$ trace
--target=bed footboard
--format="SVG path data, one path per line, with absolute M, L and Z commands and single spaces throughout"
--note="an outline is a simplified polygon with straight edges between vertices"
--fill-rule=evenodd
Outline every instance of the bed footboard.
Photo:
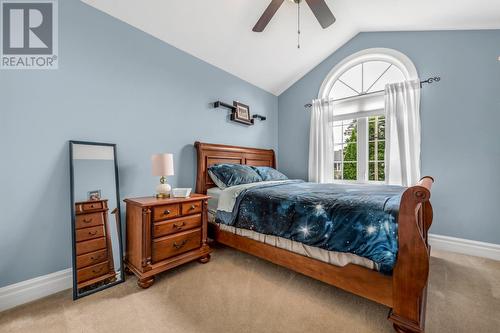
M 399 333 L 423 333 L 425 329 L 425 314 L 430 252 L 427 235 L 432 222 L 433 212 L 429 201 L 431 193 L 431 187 L 434 181 L 432 177 L 424 177 L 417 185 L 409 188 L 404 192 L 401 201 L 398 220 L 398 233 L 399 245 L 398 258 L 393 274 L 393 306 L 388 318 L 393 322 L 394 328 Z

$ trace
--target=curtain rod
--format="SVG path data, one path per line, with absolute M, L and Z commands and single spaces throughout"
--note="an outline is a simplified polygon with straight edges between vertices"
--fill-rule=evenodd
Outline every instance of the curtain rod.
M 357 96 L 353 96 L 329 100 L 329 102 L 332 102 L 346 100 L 362 96 L 370 95 L 380 93 L 385 91 L 383 90 L 379 90 L 377 91 L 376 91 L 368 93 L 364 93 Z M 421 81 L 420 82 L 420 86 L 422 89 L 423 84 L 426 83 L 430 84 L 434 82 L 438 82 L 442 79 L 439 77 L 432 77 L 425 80 Z M 312 107 L 312 104 L 310 103 L 304 105 L 305 108 L 309 108 Z

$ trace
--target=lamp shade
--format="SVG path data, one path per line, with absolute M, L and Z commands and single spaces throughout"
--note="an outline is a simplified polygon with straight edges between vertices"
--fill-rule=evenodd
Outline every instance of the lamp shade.
M 151 156 L 152 164 L 152 176 L 170 176 L 174 175 L 173 154 L 166 153 L 164 154 L 155 154 Z

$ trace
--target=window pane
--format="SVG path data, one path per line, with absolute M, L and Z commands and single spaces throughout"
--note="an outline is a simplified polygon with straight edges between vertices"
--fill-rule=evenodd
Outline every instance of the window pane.
M 375 143 L 373 142 L 369 142 L 369 161 L 374 161 L 375 159 Z
M 357 120 L 351 120 L 347 121 L 344 121 L 343 130 L 344 142 L 342 143 L 356 142 L 357 140 Z
M 339 81 L 341 81 L 345 84 L 350 87 L 351 91 L 356 95 L 362 92 L 362 65 L 360 64 L 353 67 L 348 70 L 342 75 L 340 76 Z
M 334 162 L 342 162 L 343 160 L 343 152 L 342 145 L 338 146 L 335 146 L 334 151 Z
M 384 161 L 385 159 L 385 141 L 378 140 L 374 142 L 369 142 L 369 161 Z
M 385 141 L 379 141 L 377 146 L 378 150 L 378 154 L 377 159 L 379 161 L 385 161 Z
M 335 162 L 334 165 L 334 179 L 337 180 L 341 180 L 342 178 L 342 163 L 338 162 Z
M 346 143 L 343 157 L 344 155 L 344 161 L 357 161 L 357 143 L 353 142 L 355 143 Z
M 378 116 L 376 117 L 370 117 L 369 120 L 369 140 L 372 141 L 376 139 L 385 139 L 385 117 L 383 116 Z
M 359 95 L 358 94 L 344 84 L 339 81 L 336 81 L 333 86 L 330 92 L 329 97 L 331 99 L 340 99 L 355 96 Z
M 403 73 L 397 67 L 393 65 L 386 71 L 383 75 L 367 92 L 371 92 L 383 90 L 385 89 L 385 85 L 387 84 L 406 81 Z
M 333 133 L 333 139 L 335 144 L 338 144 L 343 143 L 343 128 L 341 122 L 334 122 Z M 340 126 L 339 126 L 335 124 L 340 123 Z
M 385 181 L 385 163 L 383 162 L 379 162 L 378 165 L 378 180 L 381 181 Z
M 368 61 L 363 64 L 363 91 L 366 92 L 384 72 L 390 65 L 390 63 L 382 61 Z
M 356 180 L 357 178 L 357 163 L 355 162 L 345 162 L 343 166 L 343 179 L 346 180 Z
M 381 139 L 385 139 L 385 117 L 383 116 L 379 116 L 378 119 L 378 138 Z
M 367 134 L 369 134 L 368 139 L 369 137 L 369 141 L 373 141 L 375 139 L 376 135 L 375 136 L 376 132 L 375 127 L 376 126 L 375 122 L 370 120 L 369 123 L 369 130 L 368 128 L 369 133 Z
M 385 179 L 385 163 L 383 162 L 369 162 L 369 180 L 372 181 L 384 181 Z

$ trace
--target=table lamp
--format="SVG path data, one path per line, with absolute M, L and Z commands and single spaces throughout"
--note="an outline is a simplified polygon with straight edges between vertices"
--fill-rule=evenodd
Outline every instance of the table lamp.
M 163 154 L 155 154 L 151 156 L 152 164 L 152 176 L 160 176 L 160 184 L 156 188 L 156 198 L 166 198 L 170 197 L 171 187 L 167 182 L 167 176 L 171 176 L 174 175 L 173 154 L 167 153 Z

